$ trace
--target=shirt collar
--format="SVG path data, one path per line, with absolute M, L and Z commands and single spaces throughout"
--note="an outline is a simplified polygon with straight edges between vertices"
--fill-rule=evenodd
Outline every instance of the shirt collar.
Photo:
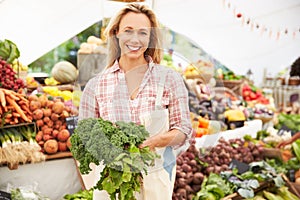
M 112 66 L 108 69 L 108 72 L 111 73 L 115 72 L 119 70 L 121 70 L 119 64 L 118 60 L 116 60 Z

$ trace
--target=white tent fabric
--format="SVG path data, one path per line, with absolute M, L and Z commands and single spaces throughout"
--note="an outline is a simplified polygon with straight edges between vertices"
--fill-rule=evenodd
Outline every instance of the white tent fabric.
M 300 55 L 300 0 L 253 0 L 249 1 L 231 0 L 158 0 L 148 0 L 148 4 L 152 6 L 157 14 L 161 23 L 173 30 L 189 38 L 205 51 L 220 62 L 238 74 L 245 74 L 250 68 L 254 73 L 255 81 L 259 83 L 262 79 L 263 68 L 268 68 L 268 72 L 273 75 L 292 64 Z M 17 44 L 21 52 L 20 60 L 26 64 L 29 64 L 47 52 L 106 16 L 110 16 L 116 9 L 111 1 L 99 0 L 15 0 L 0 0 L 0 39 L 10 39 Z M 121 2 L 114 5 L 122 6 Z M 242 17 L 237 18 L 238 12 Z

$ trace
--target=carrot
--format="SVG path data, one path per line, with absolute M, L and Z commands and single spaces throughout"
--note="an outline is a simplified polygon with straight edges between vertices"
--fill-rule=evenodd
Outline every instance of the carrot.
M 19 122 L 17 117 L 14 117 L 14 121 L 17 125 Z
M 6 95 L 6 98 L 8 96 L 12 98 L 14 100 L 19 100 L 21 99 L 14 94 L 17 94 L 13 91 L 5 89 L 6 90 L 3 90 Z
M 11 114 L 15 117 L 21 117 L 21 115 L 19 113 L 15 112 L 14 112 Z
M 21 99 L 19 100 L 22 101 L 29 103 L 29 100 L 26 98 L 25 97 L 23 94 L 15 93 L 15 96 Z
M 24 105 L 21 105 L 22 110 L 26 111 L 29 115 L 32 115 L 32 113 L 29 108 L 29 107 L 23 104 Z
M 9 97 L 7 97 L 7 101 L 10 105 L 14 106 L 15 109 L 17 113 L 19 113 L 22 119 L 23 119 L 27 122 L 31 122 L 30 121 L 27 117 L 23 111 L 15 101 Z
M 6 105 L 5 95 L 2 89 L 0 89 L 0 98 L 1 104 L 4 108 Z
M 10 121 L 9 124 L 11 125 L 15 125 L 17 123 L 14 121 Z
M 23 104 L 29 107 L 29 101 L 26 101 L 21 98 L 19 102 L 18 100 L 18 104 L 20 105 Z
M 7 105 L 6 108 L 11 111 L 14 110 L 15 110 L 13 106 L 11 105 Z

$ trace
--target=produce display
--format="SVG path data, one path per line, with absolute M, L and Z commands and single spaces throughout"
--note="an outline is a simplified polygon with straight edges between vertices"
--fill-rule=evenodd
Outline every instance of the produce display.
M 228 70 L 224 70 L 220 68 L 216 70 L 216 74 L 215 75 L 217 79 L 224 80 L 242 80 L 240 79 L 244 78 L 244 76 L 235 74 L 233 71 Z
M 288 128 L 289 130 L 293 132 L 297 132 L 300 131 L 300 115 L 298 114 L 288 114 L 280 113 L 278 116 L 278 121 L 275 125 L 276 128 L 279 129 L 283 128 L 284 127 Z
M 255 161 L 262 160 L 261 153 L 263 149 L 258 145 L 256 145 L 251 142 L 246 142 L 240 139 L 236 139 L 228 141 L 223 140 L 225 139 L 220 139 L 217 145 L 208 149 L 201 150 L 197 149 L 194 144 L 185 152 L 179 155 L 177 159 L 177 166 L 175 188 L 174 187 L 175 195 L 182 192 L 179 190 L 183 188 L 186 193 L 185 195 L 186 197 L 190 194 L 195 194 L 195 192 L 199 191 L 203 178 L 211 173 L 216 173 L 218 174 L 222 171 L 229 170 L 229 165 L 233 159 L 243 162 L 248 163 Z
M 248 136 L 243 139 L 233 139 L 226 141 L 221 138 L 216 146 L 204 149 L 197 149 L 193 143 L 187 151 L 180 154 L 177 160 L 176 180 L 173 195 L 173 200 L 182 199 L 198 200 L 213 199 L 221 199 L 231 195 L 240 196 L 244 198 L 256 198 L 262 195 L 265 199 L 269 199 L 269 196 L 279 196 L 282 198 L 290 197 L 290 199 L 300 199 L 287 189 L 286 184 L 281 175 L 283 171 L 278 169 L 273 166 L 274 160 L 265 161 L 263 155 L 264 150 L 262 143 L 250 141 Z M 263 185 L 269 185 L 263 187 Z
M 86 42 L 81 43 L 80 47 L 78 51 L 79 54 L 89 54 L 98 53 L 102 54 L 106 53 L 106 48 L 103 47 L 104 44 L 105 46 L 105 42 L 101 39 L 95 36 L 92 35 L 88 37 Z
M 29 101 L 26 96 L 22 91 L 23 90 L 19 90 L 19 92 L 15 92 L 11 90 L 0 88 L 0 99 L 1 101 L 0 106 L 0 110 L 1 126 L 8 125 L 13 125 L 21 123 L 25 123 L 32 122 L 32 113 L 29 107 Z
M 0 40 L 0 58 L 10 64 L 17 58 L 20 56 L 20 52 L 16 44 L 13 42 L 7 39 L 3 40 L 5 41 Z
M 142 173 L 147 173 L 147 167 L 153 165 L 154 159 L 158 156 L 147 147 L 143 148 L 137 148 L 149 135 L 144 126 L 138 125 L 131 122 L 117 122 L 114 124 L 101 118 L 87 118 L 79 121 L 77 127 L 71 137 L 71 151 L 75 159 L 80 163 L 79 167 L 81 174 L 86 174 L 90 172 L 90 163 L 94 163 L 98 166 L 102 161 L 105 166 L 101 173 L 101 177 L 94 188 L 101 190 L 106 190 L 110 196 L 111 199 L 135 199 L 134 192 L 139 192 L 141 188 Z
M 44 152 L 47 154 L 54 154 L 60 152 L 68 151 L 70 144 L 68 140 L 71 135 L 67 128 L 66 119 L 67 117 L 79 115 L 77 109 L 75 106 L 70 106 L 66 105 L 64 101 L 60 98 L 55 98 L 46 94 L 40 94 L 38 95 L 32 94 L 28 96 L 29 102 L 29 107 L 32 114 L 33 121 L 36 123 L 37 129 L 37 133 L 35 138 L 38 143 L 42 148 L 42 152 Z
M 261 90 L 254 86 L 253 85 L 251 86 L 248 84 L 244 84 L 242 88 L 242 97 L 243 97 L 245 101 L 255 101 L 255 103 L 268 104 L 270 103 L 269 99 L 266 98 L 263 94 Z
M 75 66 L 71 63 L 67 61 L 60 61 L 53 66 L 51 73 L 52 77 L 58 82 L 63 84 L 70 83 L 74 82 L 77 78 L 78 76 L 78 71 Z
M 12 126 L 4 128 L 0 128 L 0 166 L 7 165 L 9 169 L 17 169 L 20 164 L 31 163 L 35 163 L 45 161 L 45 155 L 41 152 L 41 148 L 34 139 L 35 135 L 34 124 L 26 124 L 24 125 L 16 126 Z
M 0 59 L 0 88 L 3 88 L 11 90 L 16 91 L 21 88 L 25 88 L 25 84 L 23 80 L 21 78 L 17 77 L 17 72 L 14 71 L 11 64 L 6 61 L 1 59 L 1 56 Z

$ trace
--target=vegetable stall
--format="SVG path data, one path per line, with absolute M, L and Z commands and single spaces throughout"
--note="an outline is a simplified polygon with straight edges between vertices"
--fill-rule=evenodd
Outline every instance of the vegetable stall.
M 157 155 L 146 148 L 139 150 L 138 145 L 149 135 L 144 127 L 130 123 L 120 122 L 114 123 L 98 119 L 77 120 L 81 90 L 88 79 L 103 69 L 103 66 L 96 66 L 95 62 L 106 58 L 105 43 L 95 36 L 91 36 L 78 52 L 78 58 L 91 60 L 87 62 L 79 61 L 77 66 L 65 60 L 57 62 L 52 68 L 51 75 L 45 76 L 28 72 L 28 66 L 24 66 L 18 59 L 20 53 L 16 45 L 10 40 L 0 41 L 0 115 L 1 119 L 0 136 L 0 195 L 23 196 L 27 193 L 43 199 L 92 199 L 93 188 L 107 190 L 112 199 L 129 199 L 133 197 L 133 193 L 140 190 L 141 175 Z M 277 109 L 273 96 L 255 85 L 247 77 L 235 74 L 231 71 L 216 70 L 213 63 L 206 60 L 201 60 L 179 69 L 169 56 L 165 56 L 163 64 L 181 73 L 189 93 L 190 118 L 195 136 L 189 148 L 177 157 L 176 180 L 173 195 L 173 200 L 186 199 L 192 200 L 211 199 L 228 199 L 257 198 L 269 199 L 276 198 L 299 199 L 300 177 L 300 140 L 295 139 L 288 145 L 280 146 L 281 142 L 288 141 L 299 132 L 299 105 L 291 101 L 292 110 Z M 99 176 L 99 181 L 95 184 L 88 175 L 95 166 L 101 163 L 106 164 Z M 92 70 L 84 70 L 88 65 Z
M 75 124 L 71 122 L 75 120 L 78 114 L 78 108 L 74 103 L 76 100 L 71 87 L 62 90 L 57 86 L 53 85 L 54 82 L 49 79 L 39 83 L 34 77 L 27 76 L 28 66 L 23 65 L 18 59 L 20 53 L 16 44 L 9 40 L 0 41 L 0 74 L 1 78 L 0 83 L 0 116 L 1 120 L 0 125 L 0 178 L 0 198 L 11 192 L 13 200 L 16 196 L 31 192 L 33 194 L 44 196 L 51 199 L 59 199 L 67 193 L 74 193 L 82 188 L 82 182 L 78 172 L 76 164 L 70 152 L 70 136 Z M 36 86 L 36 92 L 34 94 L 31 86 Z M 46 88 L 45 81 L 49 84 Z M 37 91 L 38 86 L 41 91 Z

